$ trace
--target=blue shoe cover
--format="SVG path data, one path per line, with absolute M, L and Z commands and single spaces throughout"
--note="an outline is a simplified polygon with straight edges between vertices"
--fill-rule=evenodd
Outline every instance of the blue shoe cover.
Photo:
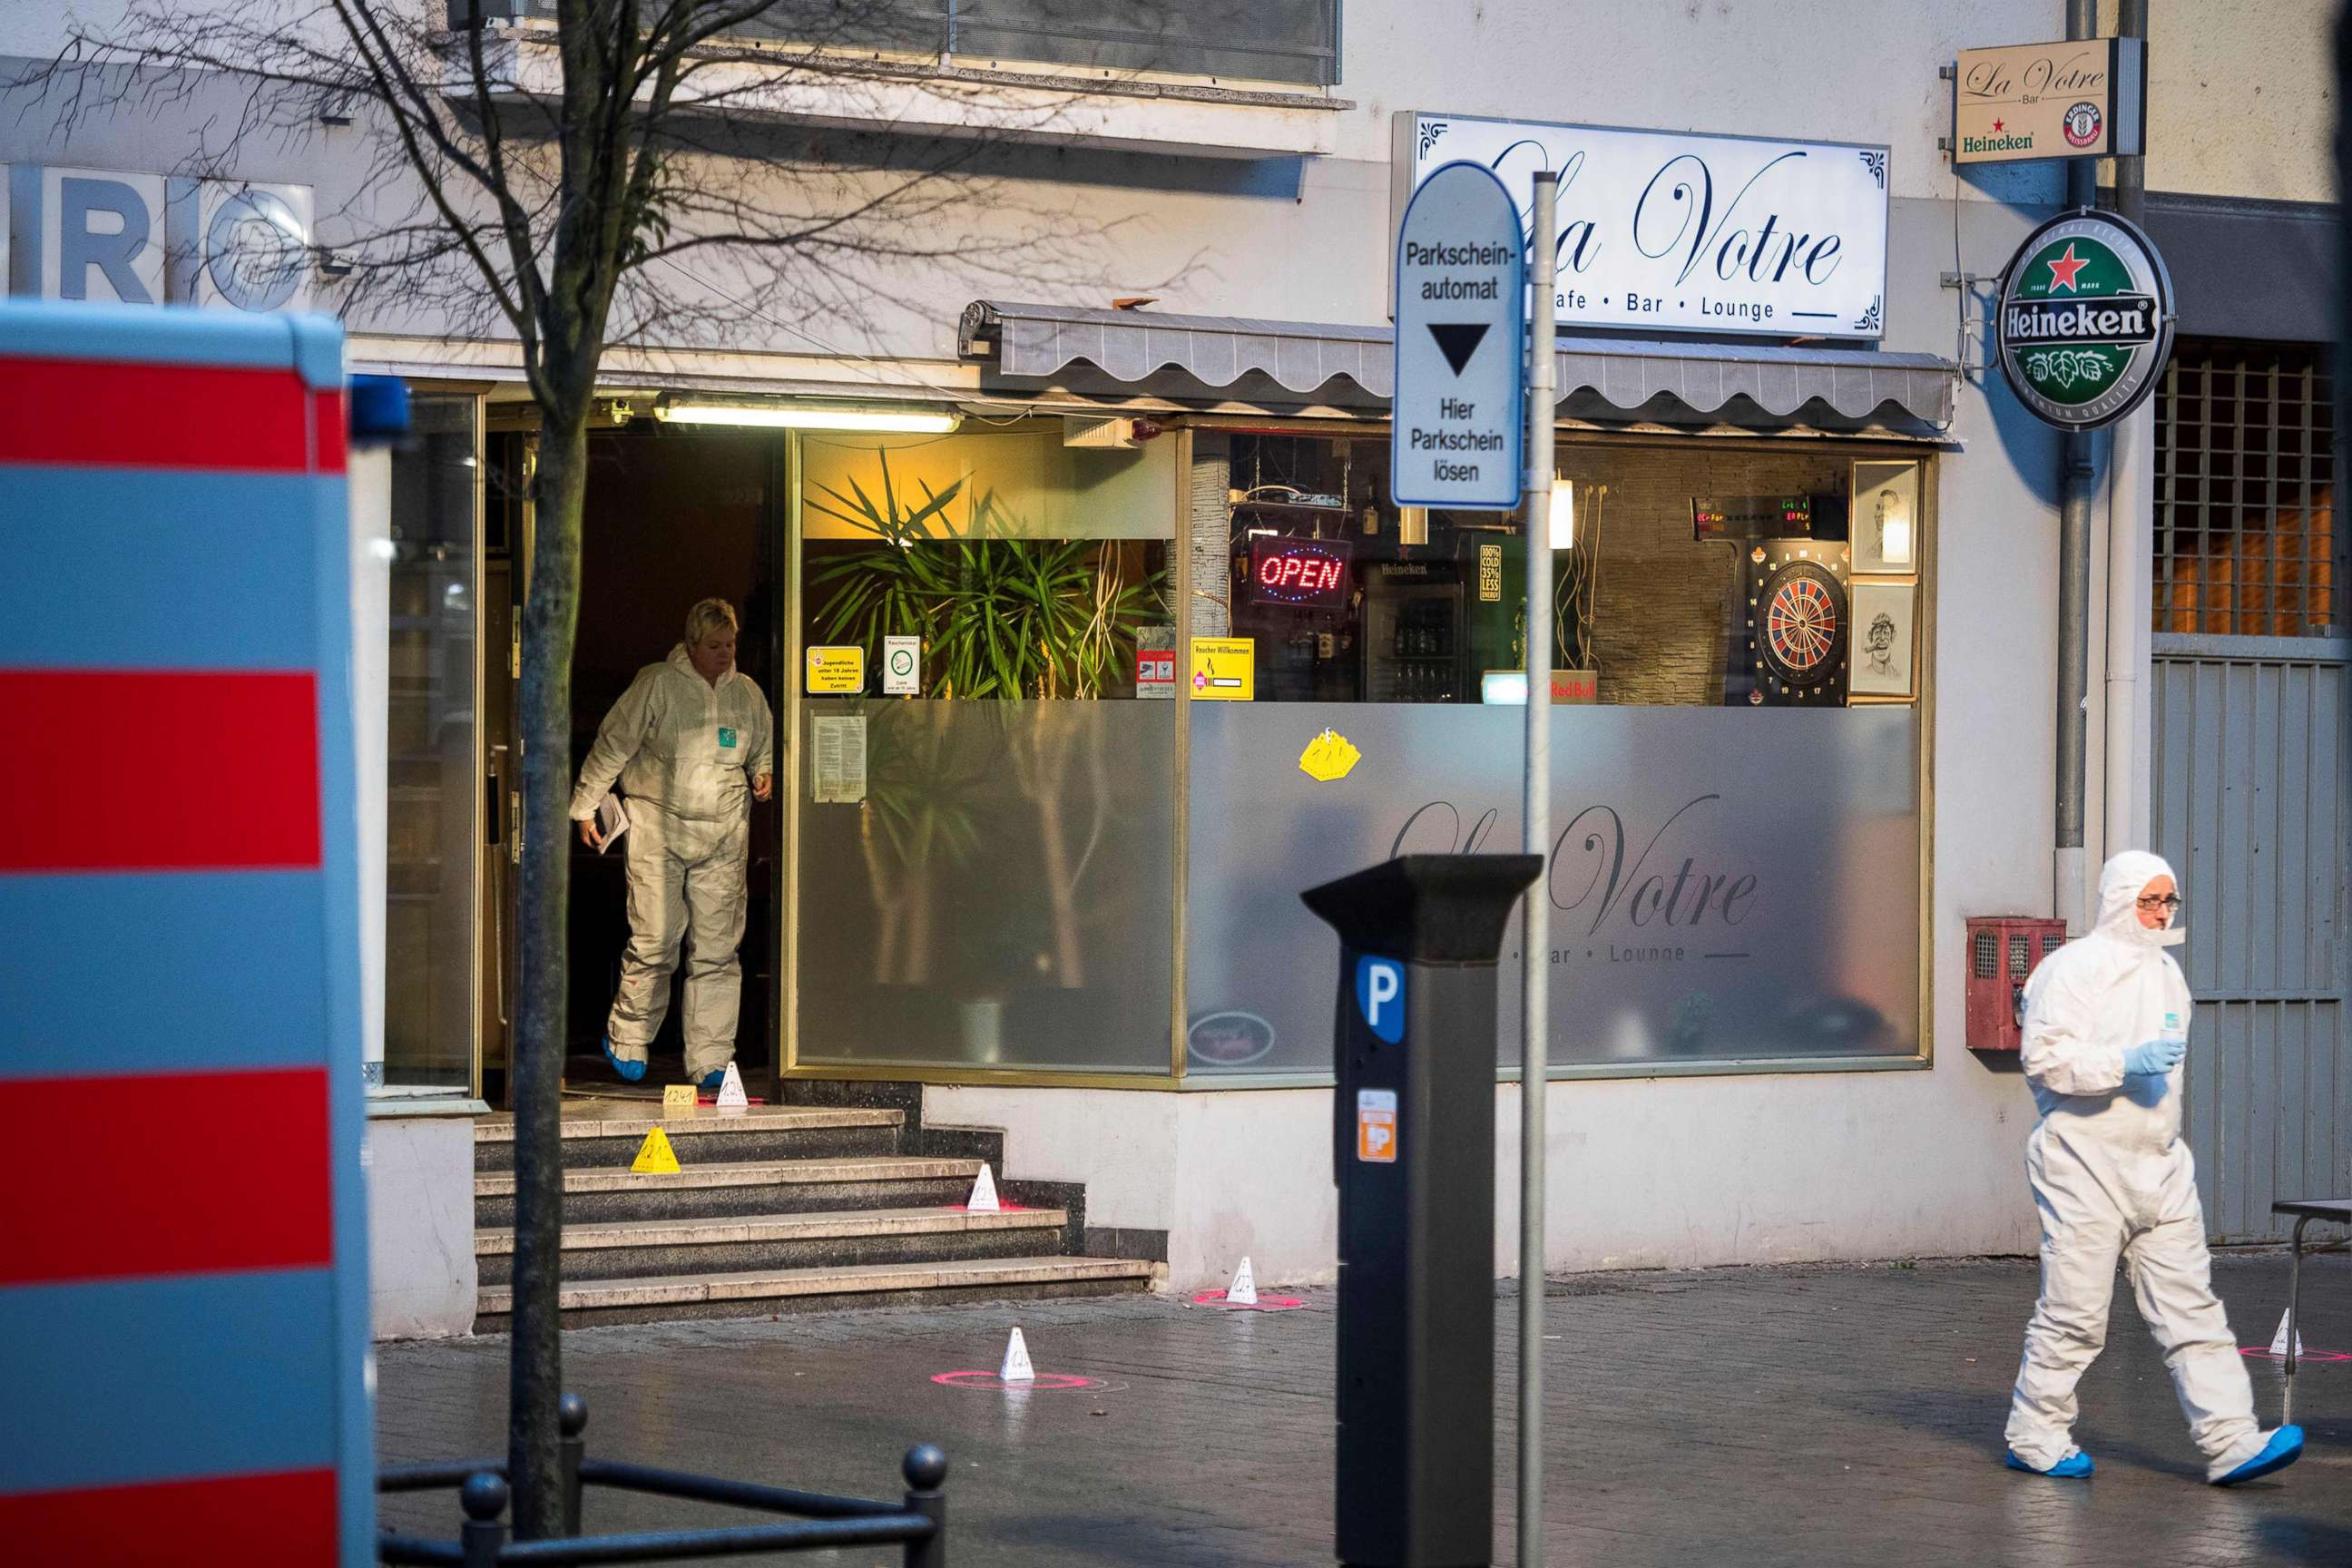
M 699 1089 L 715 1095 L 722 1087 L 725 1079 L 725 1069 L 721 1068 L 703 1076 L 698 1081 Z
M 2089 1455 L 2077 1449 L 2044 1470 L 2028 1463 L 2012 1451 L 2006 1453 L 2005 1463 L 2009 1468 L 2028 1473 L 2046 1476 L 2057 1479 L 2085 1479 L 2095 1474 L 2095 1465 Z
M 619 1058 L 614 1052 L 608 1036 L 602 1044 L 604 1057 L 624 1081 L 634 1083 L 643 1080 L 648 1065 L 643 1060 L 631 1060 Z
M 2263 1449 L 2252 1458 L 2211 1482 L 2217 1486 L 2230 1486 L 2273 1473 L 2294 1463 L 2302 1455 L 2305 1437 L 2301 1427 L 2290 1425 L 2280 1427 L 2272 1433 Z

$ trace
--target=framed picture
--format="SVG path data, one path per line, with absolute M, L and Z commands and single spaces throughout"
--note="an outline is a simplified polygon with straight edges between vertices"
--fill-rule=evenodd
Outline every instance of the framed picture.
M 1920 462 L 1863 462 L 1853 464 L 1849 521 L 1852 572 L 1857 574 L 1909 574 L 1918 570 Z
M 1853 697 L 1908 700 L 1915 696 L 1917 638 L 1916 583 L 1850 583 L 1852 631 L 1849 689 Z

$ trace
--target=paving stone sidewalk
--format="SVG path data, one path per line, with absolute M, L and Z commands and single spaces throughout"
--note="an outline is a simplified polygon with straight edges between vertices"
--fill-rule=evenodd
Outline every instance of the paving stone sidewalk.
M 2056 1483 L 2000 1468 L 2000 1426 L 2037 1274 L 2029 1261 L 1760 1269 L 1567 1277 L 1549 1283 L 1547 1339 L 1549 1556 L 1553 1564 L 1642 1565 L 2205 1565 L 2352 1563 L 2352 1359 L 2307 1363 L 2295 1395 L 2313 1450 L 2281 1477 L 2226 1492 L 2205 1487 L 2158 1353 L 2120 1288 L 2107 1352 L 2084 1382 L 2080 1439 L 2101 1467 L 2091 1483 Z M 808 1488 L 895 1498 L 898 1456 L 912 1440 L 937 1441 L 950 1456 L 951 1561 L 960 1568 L 1297 1565 L 1330 1563 L 1333 1299 L 1311 1290 L 1301 1311 L 1224 1313 L 1163 1298 L 877 1311 L 572 1331 L 564 1338 L 566 1383 L 590 1401 L 592 1453 Z M 505 1340 L 383 1347 L 380 1358 L 379 1446 L 386 1461 L 497 1452 L 503 1447 Z M 2215 1277 L 2242 1342 L 2266 1345 L 2285 1303 L 2283 1254 L 2221 1258 Z M 938 1385 L 933 1373 L 994 1367 L 1013 1323 L 1024 1327 L 1040 1373 L 1083 1373 L 1100 1387 L 1012 1394 Z M 2305 1348 L 2352 1352 L 2352 1260 L 2332 1256 L 2305 1265 Z M 1511 1299 L 1497 1297 L 1496 1563 L 1512 1563 Z M 592 1531 L 709 1521 L 737 1515 L 614 1494 L 591 1493 Z M 388 1525 L 454 1534 L 454 1498 L 391 1500 Z M 2273 1363 L 2252 1362 L 2263 1420 L 2277 1420 L 2281 1381 Z M 895 1564 L 898 1555 L 865 1551 L 772 1561 Z

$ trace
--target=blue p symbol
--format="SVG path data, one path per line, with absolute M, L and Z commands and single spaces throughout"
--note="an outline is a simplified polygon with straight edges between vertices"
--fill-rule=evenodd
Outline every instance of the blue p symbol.
M 1355 988 L 1360 1010 L 1375 1037 L 1387 1043 L 1396 1044 L 1402 1037 L 1404 1025 L 1403 973 L 1402 965 L 1391 960 L 1364 955 L 1358 962 Z

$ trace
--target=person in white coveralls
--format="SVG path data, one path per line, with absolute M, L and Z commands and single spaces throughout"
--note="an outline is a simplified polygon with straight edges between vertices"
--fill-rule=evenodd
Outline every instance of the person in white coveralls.
M 2042 1223 L 2042 1292 L 2028 1328 L 2006 1436 L 2011 1468 L 2063 1479 L 2089 1477 L 2094 1461 L 2072 1442 L 2078 1380 L 2103 1348 L 2118 1259 L 2126 1263 L 2140 1313 L 2160 1346 L 2210 1483 L 2228 1486 L 2280 1469 L 2299 1458 L 2305 1439 L 2299 1427 L 2258 1428 L 2249 1373 L 2210 1282 L 2210 1263 L 2191 1153 L 2181 1136 L 2181 1080 L 2192 999 L 2179 965 L 2166 950 L 2183 939 L 2171 921 L 2181 902 L 2172 868 L 2159 857 L 2137 851 L 2117 855 L 2102 871 L 2096 927 L 2042 962 L 2027 984 L 2022 1058 L 2042 1116 L 2027 1141 L 2027 1170 Z
M 616 781 L 625 799 L 627 904 L 631 932 L 604 1044 L 604 1055 L 623 1079 L 639 1082 L 668 1006 L 671 977 L 687 948 L 682 1021 L 687 1073 L 706 1090 L 717 1090 L 734 1055 L 741 981 L 740 945 L 745 925 L 749 802 L 769 800 L 772 790 L 772 720 L 758 684 L 734 668 L 739 620 L 728 602 L 701 600 L 688 613 L 685 639 L 662 662 L 644 667 L 607 715 L 583 767 L 570 810 L 583 842 L 602 849 L 596 810 Z

